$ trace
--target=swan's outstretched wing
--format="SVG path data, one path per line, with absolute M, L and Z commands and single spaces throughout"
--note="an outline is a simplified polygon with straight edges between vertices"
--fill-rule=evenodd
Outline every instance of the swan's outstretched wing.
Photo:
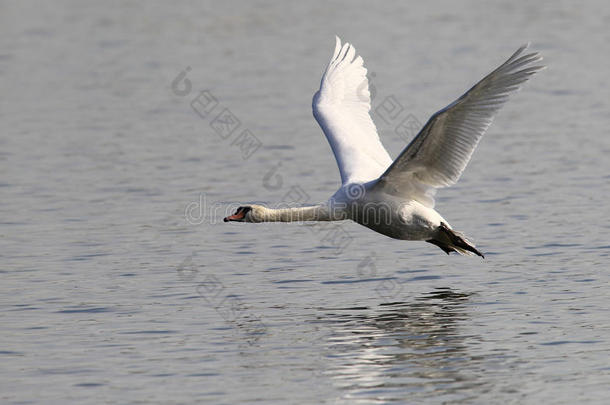
M 376 186 L 391 194 L 412 197 L 429 206 L 434 207 L 434 193 L 436 188 L 449 186 L 457 182 L 470 159 L 479 141 L 491 123 L 495 114 L 508 99 L 510 94 L 516 91 L 522 83 L 529 79 L 531 75 L 545 67 L 532 64 L 543 59 L 538 53 L 523 54 L 529 45 L 525 45 L 520 48 L 504 63 L 484 78 L 458 99 L 433 115 L 419 133 L 385 172 Z
M 370 94 L 366 74 L 367 70 L 363 66 L 363 59 L 359 56 L 355 57 L 356 51 L 348 42 L 342 45 L 340 40 L 337 36 L 335 52 L 322 78 L 320 89 L 313 97 L 313 114 L 324 132 L 330 144 L 338 164 L 343 184 L 354 182 L 365 182 L 376 179 L 388 168 L 392 161 L 386 150 L 381 143 L 374 124 L 369 114 L 370 106 Z

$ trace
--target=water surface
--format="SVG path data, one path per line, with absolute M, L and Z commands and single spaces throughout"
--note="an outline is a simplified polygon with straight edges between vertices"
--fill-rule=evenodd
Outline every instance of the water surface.
M 602 1 L 576 5 L 541 2 L 534 4 L 429 3 L 421 4 L 346 2 L 277 5 L 265 2 L 100 3 L 98 2 L 5 2 L 0 5 L 0 120 L 0 271 L 1 275 L 0 394 L 1 403 L 217 403 L 604 403 L 610 394 L 608 295 L 610 149 L 607 76 L 610 11 Z M 417 127 L 530 39 L 550 68 L 535 77 L 499 114 L 458 185 L 438 193 L 437 208 L 445 218 L 475 241 L 487 259 L 447 256 L 432 245 L 391 240 L 350 222 L 330 225 L 224 224 L 221 220 L 231 203 L 323 201 L 340 185 L 332 153 L 311 114 L 311 98 L 334 46 L 335 33 L 354 43 L 366 62 L 373 92 L 373 115 L 386 148 L 396 157 Z M 230 126 L 215 119 L 225 108 L 233 117 Z M 397 102 L 393 115 L 383 115 L 390 102 Z

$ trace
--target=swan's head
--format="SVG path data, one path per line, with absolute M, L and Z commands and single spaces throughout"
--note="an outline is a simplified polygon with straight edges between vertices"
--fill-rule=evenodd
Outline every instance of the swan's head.
M 257 205 L 250 205 L 246 206 L 240 206 L 233 215 L 224 218 L 224 222 L 234 221 L 237 222 L 261 222 L 261 218 L 262 218 L 265 207 Z

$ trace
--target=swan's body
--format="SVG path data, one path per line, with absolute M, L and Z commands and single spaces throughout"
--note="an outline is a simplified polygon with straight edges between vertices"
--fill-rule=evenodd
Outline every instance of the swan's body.
M 335 51 L 322 78 L 320 89 L 313 97 L 313 113 L 328 139 L 338 164 L 343 186 L 325 203 L 307 207 L 272 209 L 258 205 L 241 206 L 235 214 L 228 217 L 224 221 L 257 222 L 330 221 L 350 219 L 386 236 L 406 240 L 423 240 L 437 245 L 447 253 L 454 251 L 463 254 L 483 255 L 459 233 L 455 232 L 434 208 L 434 195 L 437 188 L 446 187 L 457 182 L 482 136 L 491 123 L 495 114 L 515 90 L 533 74 L 544 67 L 531 65 L 543 59 L 536 53 L 521 55 L 528 46 L 523 46 L 503 64 L 483 79 L 457 100 L 433 115 L 419 133 L 393 162 L 381 143 L 370 114 L 370 95 L 363 60 L 349 43 L 343 44 L 337 39 Z

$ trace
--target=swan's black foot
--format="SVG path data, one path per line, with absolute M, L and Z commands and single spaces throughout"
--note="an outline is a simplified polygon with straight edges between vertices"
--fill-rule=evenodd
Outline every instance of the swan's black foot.
M 470 252 L 484 258 L 484 255 L 470 242 L 462 235 L 458 232 L 454 231 L 448 227 L 445 223 L 441 222 L 440 226 L 436 229 L 435 235 L 433 239 L 426 240 L 426 242 L 436 245 L 448 254 L 453 251 L 461 254 L 465 254 L 465 252 Z

